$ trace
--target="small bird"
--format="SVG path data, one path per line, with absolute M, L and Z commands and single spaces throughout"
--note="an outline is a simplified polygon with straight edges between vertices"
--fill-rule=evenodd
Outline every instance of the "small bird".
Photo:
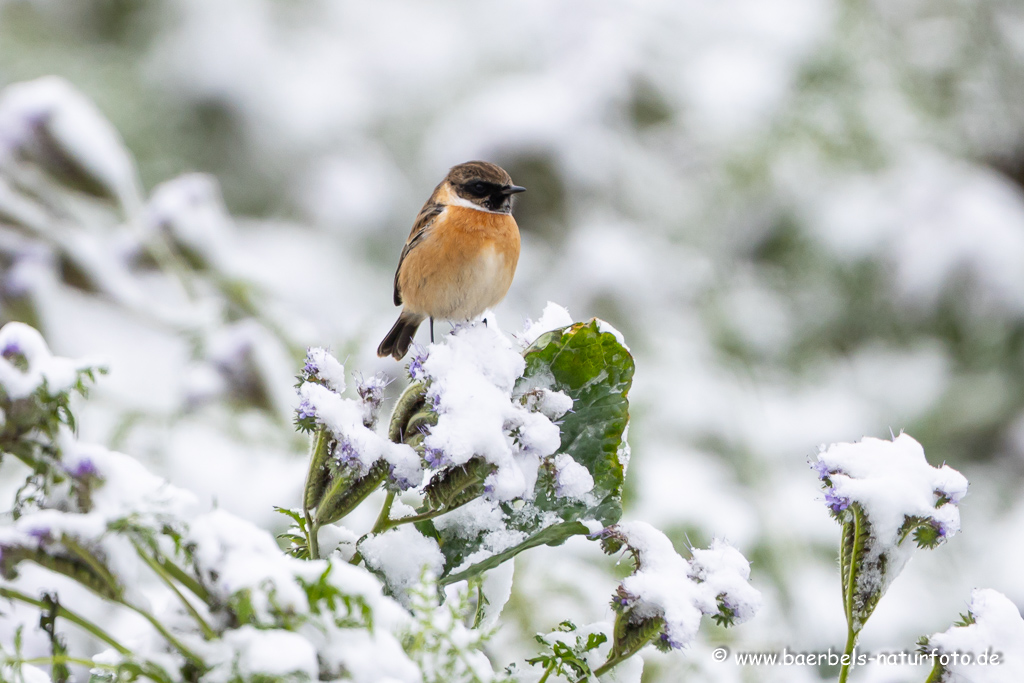
M 402 251 L 394 280 L 394 303 L 403 307 L 398 319 L 377 349 L 378 357 L 392 356 L 398 361 L 404 357 L 419 326 L 425 318 L 430 318 L 432 342 L 434 319 L 463 321 L 473 319 L 504 298 L 512 282 L 520 251 L 519 229 L 511 213 L 513 195 L 525 191 L 524 187 L 514 185 L 508 173 L 497 165 L 482 161 L 471 161 L 453 166 L 420 211 Z

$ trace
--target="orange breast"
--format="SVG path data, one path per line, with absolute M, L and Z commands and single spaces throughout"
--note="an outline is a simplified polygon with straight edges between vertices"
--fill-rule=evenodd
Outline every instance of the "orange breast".
M 494 214 L 459 206 L 449 206 L 436 219 L 420 243 L 408 253 L 402 265 L 398 281 L 406 310 L 440 319 L 465 320 L 473 318 L 502 300 L 510 287 L 518 260 L 520 248 L 520 237 L 516 222 L 510 214 Z

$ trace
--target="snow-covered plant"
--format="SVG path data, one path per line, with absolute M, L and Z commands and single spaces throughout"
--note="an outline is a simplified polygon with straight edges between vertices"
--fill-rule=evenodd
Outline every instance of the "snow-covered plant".
M 582 681 L 616 668 L 652 640 L 661 647 L 684 647 L 693 640 L 701 613 L 727 624 L 746 620 L 756 608 L 759 595 L 747 584 L 748 564 L 737 551 L 719 542 L 683 561 L 663 535 L 643 523 L 620 524 L 622 483 L 629 456 L 624 440 L 633 360 L 616 332 L 597 319 L 523 337 L 522 352 L 498 330 L 481 325 L 459 328 L 445 342 L 416 350 L 409 367 L 412 382 L 398 399 L 385 437 L 375 429 L 387 382 L 381 376 L 362 377 L 348 398 L 345 368 L 324 349 L 309 350 L 298 388 L 297 424 L 314 435 L 302 511 L 283 510 L 295 523 L 287 553 L 265 531 L 224 510 L 202 510 L 195 496 L 165 482 L 128 456 L 76 440 L 68 399 L 100 370 L 95 364 L 53 357 L 38 331 L 16 322 L 0 330 L 0 456 L 13 456 L 30 470 L 0 533 L 0 596 L 7 601 L 0 627 L 0 668 L 9 679 L 66 681 L 88 668 L 93 683 L 132 681 L 227 683 L 328 680 L 426 682 L 519 680 L 514 667 L 498 675 L 482 650 L 512 589 L 511 557 L 534 546 L 560 544 L 574 534 L 600 539 L 608 551 L 628 547 L 637 570 L 618 587 L 617 623 L 558 630 L 541 639 L 547 651 L 528 663 L 543 667 L 542 679 L 563 676 Z M 361 536 L 337 523 L 379 486 L 387 491 L 377 521 Z M 91 657 L 78 654 L 63 629 L 68 624 L 104 649 Z
M 928 465 L 922 446 L 909 435 L 901 434 L 890 441 L 867 437 L 856 443 L 840 443 L 822 449 L 813 465 L 825 489 L 825 501 L 834 517 L 842 526 L 840 565 L 844 609 L 848 628 L 846 654 L 851 654 L 862 629 L 887 589 L 909 560 L 915 548 L 935 548 L 960 530 L 959 503 L 967 491 L 968 482 L 960 473 L 946 465 L 936 468 Z M 840 681 L 846 681 L 850 666 L 849 660 L 843 664 Z
M 34 665 L 49 665 L 53 680 L 69 681 L 69 665 L 92 670 L 92 681 L 191 681 L 380 680 L 381 675 L 410 682 L 420 681 L 420 670 L 405 654 L 400 641 L 412 626 L 408 613 L 382 593 L 379 581 L 371 574 L 338 558 L 307 562 L 283 554 L 269 533 L 223 510 L 200 512 L 195 497 L 151 474 L 130 457 L 77 441 L 68 427 L 73 423 L 67 400 L 96 372 L 96 365 L 53 357 L 36 331 L 17 322 L 0 328 L 0 456 L 17 458 L 30 469 L 0 534 L 0 595 L 4 600 L 0 642 L 4 671 L 33 680 L 48 680 Z M 62 627 L 69 622 L 107 649 L 89 659 L 69 654 Z M 45 635 L 24 629 L 34 611 Z M 142 618 L 126 625 L 127 612 Z
M 616 524 L 621 514 L 621 490 L 628 459 L 625 437 L 633 363 L 619 335 L 600 320 L 566 325 L 542 333 L 554 320 L 565 323 L 565 310 L 551 304 L 540 321 L 527 327 L 521 352 L 498 330 L 482 325 L 460 327 L 442 344 L 414 348 L 408 368 L 411 383 L 398 399 L 385 437 L 373 431 L 382 387 L 379 379 L 361 383 L 355 397 L 345 398 L 345 368 L 322 349 L 310 349 L 300 381 L 296 424 L 314 436 L 302 512 L 287 512 L 298 525 L 289 535 L 294 556 L 316 558 L 321 554 L 319 538 L 380 486 L 388 492 L 373 527 L 355 541 L 340 544 L 339 553 L 379 574 L 391 594 L 416 612 L 424 571 L 442 586 L 479 578 L 532 546 L 560 544 L 574 534 L 599 539 L 608 553 L 629 548 L 637 573 L 623 581 L 612 603 L 619 615 L 614 625 L 593 625 L 573 645 L 564 641 L 562 628 L 540 639 L 552 652 L 529 661 L 543 668 L 542 679 L 571 673 L 573 680 L 604 674 L 652 642 L 665 649 L 686 647 L 694 640 L 702 613 L 727 626 L 752 617 L 761 596 L 748 584 L 749 565 L 738 551 L 719 541 L 709 550 L 695 550 L 692 562 L 679 557 L 666 537 L 645 523 Z M 483 581 L 476 603 L 498 613 L 508 596 L 507 580 L 500 589 L 485 589 L 496 582 Z M 357 539 L 347 530 L 329 537 Z M 467 667 L 468 680 L 484 680 Z
M 617 521 L 621 514 L 621 489 L 628 456 L 623 438 L 628 418 L 627 394 L 634 371 L 631 356 L 614 335 L 595 319 L 542 335 L 520 353 L 501 332 L 483 325 L 462 327 L 443 344 L 414 348 L 408 371 L 412 381 L 397 401 L 385 437 L 373 431 L 379 399 L 380 380 L 372 379 L 374 389 L 358 388 L 356 398 L 344 398 L 344 368 L 321 349 L 310 350 L 298 389 L 301 401 L 297 414 L 297 426 L 314 433 L 311 462 L 304 499 L 305 538 L 308 557 L 318 557 L 317 539 L 322 526 L 339 521 L 379 486 L 388 492 L 375 525 L 358 543 L 359 558 L 382 573 L 392 586 L 412 584 L 424 565 L 436 571 L 441 586 L 471 578 L 538 544 L 557 545 L 573 535 L 587 534 Z M 405 568 L 401 576 L 388 576 L 383 558 L 396 543 L 403 548 L 423 547 L 422 565 Z M 416 509 L 396 513 L 401 493 L 413 493 Z
M 645 522 L 618 523 L 600 532 L 602 547 L 609 554 L 628 551 L 634 564 L 634 572 L 622 581 L 610 603 L 617 615 L 612 646 L 607 662 L 594 672 L 598 675 L 631 656 L 651 641 L 661 650 L 686 648 L 695 640 L 702 615 L 711 616 L 719 625 L 730 626 L 744 622 L 754 616 L 761 603 L 760 593 L 749 584 L 749 563 L 735 548 L 720 540 L 715 540 L 710 549 L 693 549 L 693 560 L 688 561 L 678 555 L 667 536 Z
M 962 616 L 960 621 L 946 631 L 921 639 L 919 651 L 934 658 L 933 670 L 925 683 L 950 683 L 961 680 L 976 683 L 1009 683 L 1024 680 L 1024 622 L 1016 606 L 1006 596 L 992 589 L 976 589 L 972 594 L 968 613 Z

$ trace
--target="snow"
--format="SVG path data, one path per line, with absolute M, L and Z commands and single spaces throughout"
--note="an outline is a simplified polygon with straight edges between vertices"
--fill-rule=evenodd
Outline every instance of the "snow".
M 117 131 L 89 99 L 84 96 L 62 78 L 51 76 L 9 86 L 0 96 L 0 167 L 10 162 L 9 157 L 28 152 L 45 158 L 51 154 L 63 155 L 97 181 L 128 210 L 138 209 L 139 199 L 134 164 Z M 45 149 L 51 142 L 56 148 Z
M 556 455 L 553 462 L 556 470 L 556 496 L 582 500 L 594 488 L 594 480 L 588 469 L 575 461 L 571 456 L 565 453 Z
M 198 516 L 192 521 L 185 543 L 192 547 L 197 564 L 211 590 L 225 603 L 235 594 L 246 590 L 251 591 L 251 599 L 259 619 L 271 622 L 271 609 L 276 606 L 284 609 L 301 610 L 307 605 L 305 593 L 295 580 L 296 575 L 307 576 L 316 571 L 316 566 L 282 555 L 273 537 L 267 532 L 223 510 L 214 510 Z M 271 605 L 270 591 L 274 591 Z
M 529 190 L 515 208 L 524 243 L 516 278 L 498 312 L 505 321 L 533 317 L 553 298 L 584 320 L 600 315 L 625 332 L 638 362 L 631 403 L 630 515 L 704 539 L 723 533 L 741 548 L 767 548 L 785 570 L 754 573 L 769 584 L 763 616 L 731 634 L 737 649 L 779 641 L 807 651 L 842 643 L 841 617 L 801 594 L 835 591 L 836 529 L 801 468 L 818 445 L 907 429 L 924 443 L 934 464 L 946 460 L 969 476 L 974 494 L 963 501 L 963 537 L 908 567 L 906 582 L 882 601 L 865 635 L 875 648 L 913 642 L 936 615 L 956 613 L 974 585 L 995 585 L 1021 605 L 1020 554 L 1001 540 L 1019 533 L 1024 505 L 1015 496 L 1024 439 L 1013 438 L 1021 422 L 1018 332 L 1022 308 L 1022 202 L 1014 150 L 1021 150 L 1021 13 L 1014 3 L 886 3 L 885 11 L 863 11 L 832 0 L 624 3 L 527 0 L 512 11 L 480 12 L 469 3 L 304 4 L 180 1 L 173 11 L 144 16 L 145 40 L 96 39 L 97 26 L 44 3 L 20 4 L 0 24 L 8 80 L 47 70 L 64 74 L 96 101 L 132 144 L 149 187 L 176 169 L 215 166 L 235 213 L 233 238 L 212 177 L 178 186 L 172 222 L 164 232 L 205 259 L 236 265 L 252 288 L 257 318 L 273 312 L 301 342 L 262 367 L 286 398 L 276 416 L 241 399 L 203 354 L 218 329 L 253 317 L 217 293 L 223 274 L 154 265 L 146 225 L 80 207 L 74 195 L 36 194 L 39 165 L 4 165 L 0 187 L 0 317 L 36 321 L 58 355 L 111 357 L 113 371 L 75 411 L 83 437 L 131 454 L 176 484 L 270 530 L 283 523 L 270 507 L 299 501 L 306 444 L 290 430 L 291 381 L 305 345 L 335 348 L 349 369 L 400 374 L 399 366 L 372 353 L 394 316 L 390 298 L 395 259 L 417 209 L 449 165 L 477 156 L 501 163 Z M 527 552 L 516 580 L 524 617 L 493 643 L 492 654 L 531 654 L 531 635 L 570 614 L 603 617 L 600 563 L 579 544 Z M 0 135 L 4 151 L 31 140 L 21 117 Z M 649 672 L 655 680 L 702 660 L 695 654 Z M 6 458 L 0 488 L 8 499 L 17 487 Z M 204 367 L 193 394 L 182 387 L 189 367 Z M 81 268 L 102 290 L 81 289 L 72 275 Z M 731 666 L 694 674 L 709 680 L 728 678 Z M 103 140 L 82 127 L 80 146 Z M 929 613 L 901 593 L 912 586 Z M 575 568 L 573 582 L 557 583 L 566 566 Z M 934 520 L 952 529 L 953 509 Z M 194 287 L 191 300 L 181 290 L 180 276 Z
M 421 368 L 415 375 L 427 384 L 427 398 L 438 416 L 436 425 L 432 426 L 423 442 L 425 448 L 437 454 L 434 459 L 448 465 L 460 465 L 479 455 L 497 468 L 485 481 L 488 494 L 500 502 L 532 496 L 541 459 L 553 454 L 560 445 L 560 431 L 550 418 L 538 412 L 532 412 L 512 397 L 516 381 L 524 372 L 525 362 L 506 336 L 495 327 L 475 325 L 461 327 L 446 339 L 446 343 L 429 345 L 422 360 L 414 360 Z
M 519 338 L 524 346 L 528 346 L 543 334 L 552 330 L 569 326 L 574 322 L 567 309 L 553 302 L 548 301 L 540 318 L 535 321 L 527 319 L 522 333 Z
M 343 393 L 346 387 L 345 372 L 344 366 L 340 363 L 325 349 L 318 347 L 308 349 L 306 359 L 305 372 L 316 375 L 325 382 L 326 386 L 332 391 L 339 394 Z
M 333 454 L 342 464 L 354 468 L 359 476 L 364 476 L 376 462 L 382 459 L 389 463 L 391 479 L 401 488 L 406 489 L 420 484 L 423 478 L 423 471 L 418 454 L 409 446 L 392 442 L 367 425 L 376 414 L 380 399 L 378 383 L 360 385 L 363 390 L 359 399 L 345 399 L 339 393 L 345 389 L 344 367 L 325 351 L 318 348 L 310 351 L 307 357 L 306 367 L 311 379 L 301 383 L 298 389 L 300 404 L 298 411 L 300 417 L 312 416 L 329 429 L 339 445 Z M 321 379 L 326 385 L 319 383 L 313 379 Z
M 540 413 L 553 421 L 559 419 L 572 409 L 573 399 L 561 391 L 554 391 L 544 388 L 531 389 L 524 396 L 526 408 Z
M 39 332 L 24 323 L 10 322 L 0 328 L 0 385 L 13 400 L 25 398 L 45 385 L 49 394 L 54 395 L 70 389 L 78 379 L 78 371 L 99 366 L 95 361 L 77 361 L 53 356 Z M 23 369 L 15 365 L 14 358 L 22 358 L 28 367 Z
M 1014 683 L 1024 679 L 1024 622 L 1016 606 L 1004 595 L 992 589 L 977 589 L 972 592 L 969 611 L 976 622 L 965 626 L 954 626 L 944 632 L 935 634 L 928 638 L 927 651 L 937 648 L 941 662 L 944 653 L 949 663 L 943 667 L 952 674 L 954 680 L 968 680 L 974 683 Z M 971 655 L 971 663 L 949 659 L 953 653 Z M 986 657 L 987 661 L 979 663 L 979 657 Z M 998 660 L 992 658 L 994 654 Z
M 316 650 L 304 636 L 293 632 L 276 629 L 259 629 L 247 625 L 226 632 L 223 638 L 224 651 L 232 656 L 229 662 L 212 662 L 215 668 L 204 676 L 214 683 L 226 683 L 235 679 L 236 673 L 245 676 L 277 676 L 302 675 L 314 680 L 319 676 L 319 669 Z
M 620 536 L 637 555 L 637 571 L 621 581 L 621 590 L 624 594 L 623 606 L 629 610 L 630 617 L 645 619 L 659 617 L 665 618 L 665 637 L 672 648 L 687 648 L 696 637 L 702 615 L 719 614 L 719 599 L 731 610 L 737 624 L 749 620 L 760 608 L 762 600 L 760 593 L 749 584 L 749 564 L 741 554 L 723 541 L 716 540 L 710 549 L 694 552 L 694 560 L 689 562 L 677 554 L 671 542 L 664 534 L 645 522 L 633 521 L 618 524 L 605 532 Z
M 435 540 L 423 536 L 410 524 L 364 539 L 359 545 L 359 549 L 368 567 L 381 573 L 396 598 L 405 605 L 410 605 L 408 591 L 419 583 L 426 572 L 439 577 L 443 572 L 445 560 Z
M 901 434 L 890 441 L 867 437 L 856 443 L 834 444 L 818 454 L 816 469 L 832 483 L 830 495 L 846 501 L 859 503 L 872 526 L 872 534 L 884 547 L 894 547 L 902 542 L 899 532 L 907 518 L 916 517 L 934 520 L 943 538 L 953 537 L 960 528 L 958 505 L 967 491 L 968 481 L 959 473 L 947 465 L 937 468 L 928 465 L 922 446 L 908 434 Z M 938 505 L 941 496 L 945 501 Z
M 499 618 L 512 593 L 514 573 L 514 562 L 508 561 L 484 573 L 482 585 L 483 594 L 487 602 L 484 608 L 483 617 L 480 624 L 480 628 L 486 631 L 497 627 Z
M 505 519 L 505 515 L 497 501 L 481 497 L 438 517 L 433 520 L 435 528 L 440 532 L 452 530 L 456 537 L 467 539 L 475 538 L 483 533 L 502 529 Z

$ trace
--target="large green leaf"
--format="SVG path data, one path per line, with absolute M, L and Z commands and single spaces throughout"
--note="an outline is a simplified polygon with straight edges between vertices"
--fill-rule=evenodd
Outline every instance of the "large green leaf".
M 525 533 L 524 541 L 456 573 L 449 573 L 441 582 L 450 583 L 471 577 L 496 566 L 525 550 L 540 545 L 559 545 L 571 536 L 588 533 L 582 520 L 596 520 L 605 526 L 615 523 L 621 515 L 621 494 L 627 450 L 623 439 L 629 416 L 627 396 L 634 372 L 634 362 L 629 352 L 612 333 L 602 331 L 600 320 L 593 320 L 543 334 L 524 353 L 526 368 L 518 386 L 519 390 L 543 388 L 564 392 L 574 400 L 573 411 L 565 415 L 561 423 L 561 453 L 566 453 L 589 470 L 595 481 L 592 498 L 587 502 L 556 496 L 552 472 L 543 469 L 536 484 L 534 500 L 522 505 L 503 504 L 508 529 Z M 446 559 L 447 572 L 461 565 L 466 557 L 481 548 L 483 537 L 461 539 L 454 533 L 429 529 L 438 540 Z

